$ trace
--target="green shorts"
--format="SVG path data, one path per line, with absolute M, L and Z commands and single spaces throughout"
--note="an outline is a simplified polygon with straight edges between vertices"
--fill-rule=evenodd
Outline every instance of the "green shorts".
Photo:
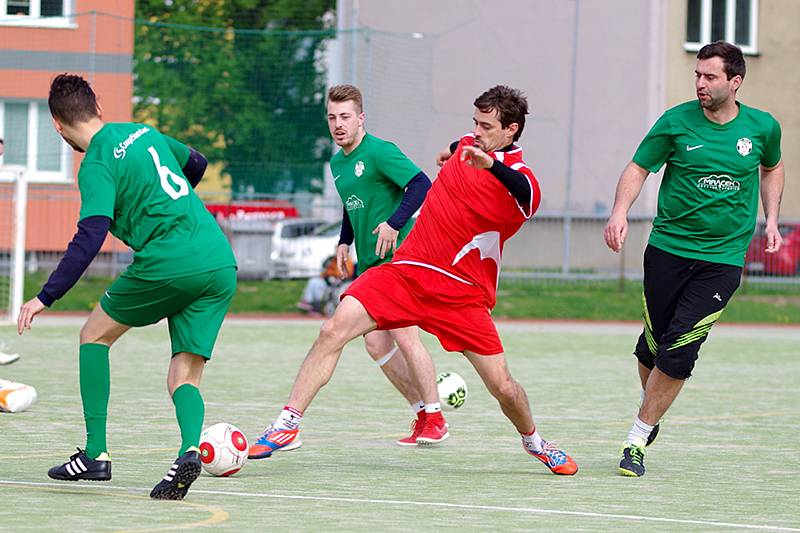
M 236 289 L 236 267 L 229 267 L 218 270 L 166 280 L 145 280 L 132 276 L 126 271 L 110 286 L 101 299 L 100 306 L 112 319 L 127 326 L 138 327 L 155 323 L 164 318 L 168 320 L 173 355 L 182 352 L 189 352 L 210 359 L 218 333 Z

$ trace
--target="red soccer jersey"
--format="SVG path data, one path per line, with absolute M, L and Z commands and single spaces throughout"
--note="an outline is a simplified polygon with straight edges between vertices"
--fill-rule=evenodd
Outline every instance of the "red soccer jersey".
M 507 152 L 491 152 L 491 156 L 527 177 L 531 188 L 531 203 L 522 207 L 502 183 L 487 170 L 475 169 L 460 159 L 463 146 L 474 144 L 474 134 L 467 134 L 461 139 L 455 152 L 442 167 L 427 196 L 418 219 L 411 232 L 395 254 L 393 262 L 409 263 L 433 269 L 458 280 L 479 287 L 485 295 L 487 308 L 494 308 L 502 254 L 505 241 L 516 233 L 523 223 L 533 215 L 540 203 L 540 190 L 535 176 L 522 160 L 522 150 L 518 146 Z

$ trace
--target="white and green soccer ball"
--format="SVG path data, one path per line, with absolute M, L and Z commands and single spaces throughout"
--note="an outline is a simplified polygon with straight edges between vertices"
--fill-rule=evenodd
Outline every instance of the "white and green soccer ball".
M 444 372 L 437 375 L 436 379 L 438 391 L 442 408 L 446 410 L 452 410 L 460 408 L 465 402 L 468 393 L 467 384 L 461 376 L 453 372 Z

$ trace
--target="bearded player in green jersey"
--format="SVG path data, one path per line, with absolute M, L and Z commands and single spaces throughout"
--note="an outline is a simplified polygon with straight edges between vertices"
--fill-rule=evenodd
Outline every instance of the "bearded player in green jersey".
M 334 183 L 344 205 L 341 234 L 337 252 L 338 271 L 343 274 L 351 243 L 355 242 L 358 255 L 358 275 L 374 266 L 390 261 L 394 251 L 408 234 L 413 226 L 412 215 L 419 209 L 431 184 L 429 178 L 392 143 L 368 134 L 364 127 L 363 97 L 359 89 L 351 85 L 336 85 L 328 91 L 327 114 L 329 129 L 334 142 L 342 148 L 330 160 Z M 435 379 L 434 364 L 419 337 L 419 329 L 415 326 L 388 331 L 373 331 L 364 336 L 366 349 L 390 381 L 407 400 L 416 416 L 411 435 L 395 441 L 402 446 L 430 445 L 441 442 L 449 436 L 448 427 L 442 414 Z M 296 437 L 302 413 L 286 405 L 275 423 L 267 427 L 250 447 L 249 458 L 254 459 L 269 457 L 274 451 L 299 447 Z
M 206 361 L 210 359 L 217 335 L 236 288 L 236 261 L 226 238 L 193 189 L 203 176 L 207 163 L 202 155 L 147 125 L 128 123 L 103 123 L 101 109 L 89 84 L 79 76 L 65 74 L 57 76 L 50 86 L 49 105 L 55 129 L 75 151 L 85 153 L 78 175 L 81 203 L 79 227 L 64 256 L 38 295 L 22 306 L 18 323 L 19 334 L 31 327 L 33 317 L 66 293 L 78 280 L 98 252 L 109 232 L 134 249 L 133 262 L 106 291 L 80 332 L 79 368 L 80 388 L 87 434 L 85 451 L 80 449 L 66 463 L 51 468 L 47 475 L 57 480 L 111 480 L 111 465 L 106 442 L 106 420 L 110 389 L 109 347 L 130 328 L 152 324 L 167 317 L 172 347 L 166 385 L 174 403 L 182 440 L 177 459 L 149 495 L 158 499 L 182 499 L 200 472 L 199 441 L 204 415 L 204 403 L 198 388 Z
M 780 145 L 781 135 L 779 123 L 769 114 L 736 101 L 736 93 L 745 76 L 745 62 L 740 48 L 719 40 L 700 49 L 695 69 L 697 98 L 666 111 L 647 134 L 619 179 L 614 206 L 603 235 L 608 246 L 618 253 L 627 235 L 627 212 L 638 195 L 649 173 L 658 171 L 666 162 L 666 169 L 659 190 L 658 211 L 644 256 L 644 329 L 635 350 L 642 387 L 642 404 L 623 446 L 619 472 L 627 476 L 642 476 L 645 472 L 644 462 L 645 448 L 657 435 L 660 421 L 691 374 L 702 343 L 738 287 L 746 252 L 755 227 L 760 189 L 766 221 L 767 254 L 779 251 L 783 241 L 777 226 L 784 179 Z

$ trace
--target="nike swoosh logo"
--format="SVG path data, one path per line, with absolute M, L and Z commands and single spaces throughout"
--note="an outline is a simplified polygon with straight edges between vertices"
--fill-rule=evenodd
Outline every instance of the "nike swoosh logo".
M 342 175 L 338 175 L 333 178 L 334 182 L 338 180 L 341 176 Z
M 692 151 L 700 148 L 704 146 L 703 144 L 699 144 L 701 145 L 692 146 L 686 145 L 686 151 Z

